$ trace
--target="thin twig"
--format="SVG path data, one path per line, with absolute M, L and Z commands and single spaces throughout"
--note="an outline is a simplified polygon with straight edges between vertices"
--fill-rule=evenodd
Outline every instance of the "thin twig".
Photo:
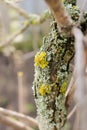
M 30 15 L 30 18 L 22 28 L 18 30 L 19 31 L 14 34 L 9 38 L 5 41 L 0 44 L 0 48 L 2 48 L 9 45 L 9 44 L 13 43 L 13 42 L 17 36 L 18 36 L 28 29 L 29 26 L 33 24 L 33 25 L 37 25 L 43 23 L 45 21 L 46 21 L 47 18 L 50 18 L 50 13 L 51 12 L 48 11 L 44 12 L 41 16 L 37 15 L 34 14 Z
M 38 50 L 34 50 L 34 51 L 26 53 L 23 55 L 24 60 L 28 60 L 35 56 L 35 55 Z
M 31 125 L 37 127 L 38 127 L 38 124 L 36 120 L 31 117 L 27 116 L 23 114 L 20 114 L 20 113 L 9 110 L 5 109 L 0 107 L 0 114 L 7 116 L 9 116 L 17 118 L 23 120 L 27 122 Z
M 74 82 L 75 82 L 74 75 L 73 75 L 68 86 L 67 90 L 65 94 L 65 97 L 67 97 L 67 95 L 68 95 L 70 91 L 73 86 Z
M 5 124 L 3 125 L 7 125 L 15 129 L 16 130 L 33 130 L 33 129 L 22 122 L 19 121 L 11 118 L 9 117 L 3 116 L 5 115 L 0 114 L 0 123 Z
M 83 42 L 84 36 L 80 29 L 76 28 L 73 28 L 73 33 L 75 37 L 75 48 L 76 52 L 75 57 L 75 70 L 76 70 L 75 74 L 77 79 L 75 93 L 75 97 L 79 103 L 80 102 L 84 99 L 81 99 L 84 97 L 85 91 L 85 80 L 84 82 L 85 78 L 85 63 L 84 50 L 84 46 Z
M 0 44 L 0 47 L 4 47 L 12 43 L 16 37 L 22 33 L 29 27 L 30 23 L 28 21 L 25 26 L 24 24 L 24 27 L 19 30 L 17 30 L 19 31 L 14 34 L 8 39 Z
M 2 0 L 0 0 L 1 2 L 5 4 L 9 7 L 14 9 L 22 16 L 27 19 L 31 18 L 30 17 L 28 13 L 23 9 L 14 3 L 10 1 Z
M 0 40 L 3 41 L 7 34 L 7 32 L 4 21 L 2 14 L 2 12 L 0 12 Z
M 36 19 L 39 19 L 38 23 L 41 23 L 44 22 L 45 20 L 48 19 L 50 16 L 51 15 L 50 11 L 45 11 L 43 14 L 39 15 L 38 14 L 30 14 L 27 12 L 26 11 L 14 3 L 10 1 L 6 1 L 6 0 L 0 0 L 2 2 L 11 8 L 14 9 L 17 11 L 17 13 L 19 13 L 20 15 L 23 16 L 24 18 L 26 18 L 26 19 L 30 19 L 35 17 Z M 35 20 L 34 21 L 35 21 Z M 34 23 L 35 23 L 35 22 Z
M 86 2 L 86 0 L 84 1 L 83 2 L 81 10 L 77 24 L 77 26 L 79 26 L 83 17 L 84 13 L 84 9 Z
M 76 111 L 77 107 L 77 104 L 71 111 L 68 115 L 67 118 L 68 121 L 73 115 Z
M 18 84 L 18 104 L 19 112 L 22 113 L 24 112 L 24 89 L 23 78 L 24 74 L 23 71 L 19 71 L 17 72 Z M 21 66 L 20 67 L 21 69 Z

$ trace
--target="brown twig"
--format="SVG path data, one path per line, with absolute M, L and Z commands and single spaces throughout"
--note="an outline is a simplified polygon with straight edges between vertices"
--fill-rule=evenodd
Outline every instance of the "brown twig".
M 76 28 L 74 28 L 73 31 L 73 33 L 75 37 L 75 53 L 76 51 L 75 58 L 75 62 L 76 76 L 74 76 L 78 79 L 77 80 L 75 84 L 75 91 L 74 98 L 77 105 L 78 103 L 78 109 L 77 109 L 75 121 L 74 126 L 74 130 L 84 130 L 82 129 L 86 130 L 87 126 L 86 119 L 87 121 L 87 105 L 85 99 L 85 98 L 87 94 L 86 90 L 87 88 L 85 77 L 86 65 L 86 59 L 87 61 L 85 54 L 84 38 L 84 36 L 80 29 Z
M 75 71 L 77 80 L 76 85 L 75 96 L 78 102 L 81 102 L 83 97 L 84 97 L 85 91 L 85 76 L 84 78 L 85 74 L 85 63 L 84 50 L 84 46 L 83 42 L 84 36 L 81 31 L 81 30 L 77 28 L 73 28 L 73 33 L 75 37 L 75 48 L 76 52 L 75 57 L 75 67 L 76 73 Z
M 22 113 L 24 112 L 24 92 L 23 79 L 23 75 L 24 75 L 22 71 L 18 71 L 17 73 L 18 83 L 18 104 L 19 112 Z M 21 66 L 20 67 L 21 69 Z
M 58 25 L 59 25 L 59 27 L 71 28 L 73 24 L 72 20 L 68 13 L 64 7 L 63 2 L 62 4 L 62 0 L 45 0 L 48 5 L 52 11 L 56 20 Z
M 0 0 L 0 1 L 9 7 L 16 10 L 20 15 L 27 19 L 31 18 L 30 17 L 28 13 L 23 9 L 14 3 L 10 1 L 2 0 Z
M 84 8 L 86 4 L 86 0 L 84 2 L 83 0 L 82 6 L 80 10 L 81 10 L 80 13 L 79 18 L 77 24 L 77 26 L 79 26 L 83 17 L 84 13 Z
M 31 127 L 27 126 L 25 126 L 27 125 L 22 122 L 16 120 L 9 117 L 3 116 L 5 115 L 0 114 L 0 123 L 5 124 L 3 125 L 7 125 L 15 129 L 16 130 L 33 130 Z
M 71 111 L 68 115 L 67 118 L 68 121 L 73 115 L 76 111 L 77 107 L 77 104 Z
M 8 39 L 0 44 L 1 49 L 2 48 L 12 43 L 17 36 L 18 36 L 25 31 L 27 31 L 25 30 L 29 27 L 30 23 L 28 21 L 25 26 L 24 24 L 24 27 L 19 30 L 17 30 L 19 31 L 14 34 Z
M 46 19 L 50 17 L 50 15 L 49 11 L 47 11 L 42 14 L 44 15 L 38 16 L 40 15 L 36 15 L 34 14 L 30 15 L 30 18 L 21 29 L 17 30 L 19 31 L 15 33 L 9 38 L 5 41 L 0 44 L 0 48 L 2 48 L 11 44 L 12 42 L 13 44 L 13 42 L 17 36 L 18 36 L 28 29 L 29 26 L 33 24 L 33 25 L 37 25 L 43 23 Z
M 38 50 L 34 50 L 34 51 L 26 53 L 23 55 L 24 60 L 28 60 L 33 57 L 34 57 L 36 53 Z
M 66 98 L 72 88 L 75 81 L 74 76 L 75 75 L 73 75 L 68 86 L 66 93 L 65 92 L 65 96 Z
M 8 116 L 9 117 L 13 117 L 23 120 L 27 122 L 32 126 L 38 127 L 38 124 L 36 120 L 31 117 L 27 116 L 23 114 L 20 114 L 20 113 L 9 110 L 5 109 L 0 107 L 0 115 Z

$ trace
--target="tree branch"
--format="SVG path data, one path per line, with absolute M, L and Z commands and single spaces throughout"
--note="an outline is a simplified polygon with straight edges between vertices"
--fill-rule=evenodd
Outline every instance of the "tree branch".
M 0 115 L 0 123 L 5 124 L 3 125 L 7 125 L 15 129 L 16 130 L 33 130 L 31 127 L 27 126 L 22 122 L 20 122 L 16 120 L 9 117 L 3 116 L 1 113 Z
M 75 76 L 77 79 L 75 86 L 75 97 L 74 95 L 75 100 L 78 105 L 77 111 L 76 113 L 76 117 L 74 125 L 74 130 L 84 130 L 82 129 L 86 130 L 87 126 L 87 121 L 86 123 L 87 118 L 86 114 L 87 116 L 87 87 L 85 74 L 87 62 L 87 58 L 86 56 L 85 49 L 86 49 L 84 45 L 84 36 L 80 29 L 76 28 L 74 28 L 73 31 L 73 33 L 75 37 L 75 53 L 76 51 L 75 58 L 75 62 L 76 76 Z
M 73 75 L 67 88 L 65 95 L 65 97 L 67 97 L 69 93 L 72 88 L 75 81 L 74 76 L 75 75 Z
M 26 20 L 26 24 L 19 30 L 17 30 L 19 31 L 14 34 L 9 38 L 5 41 L 0 44 L 1 49 L 2 48 L 12 43 L 18 35 L 22 34 L 23 32 L 27 30 L 30 25 L 37 25 L 43 23 L 46 19 L 50 18 L 50 12 L 49 11 L 45 11 L 41 16 L 33 14 L 30 15 L 30 18 L 27 22 Z
M 17 30 L 19 31 L 14 34 L 8 39 L 0 44 L 1 49 L 2 48 L 10 44 L 14 41 L 16 37 L 25 31 L 26 31 L 30 24 L 30 22 L 27 22 L 29 23 L 25 23 L 27 24 L 23 26 L 25 27 L 23 27 L 19 30 Z
M 28 13 L 23 9 L 18 6 L 14 3 L 10 1 L 2 0 L 0 0 L 1 2 L 5 4 L 9 7 L 14 9 L 22 16 L 27 19 L 31 18 L 30 17 Z
M 18 13 L 22 16 L 27 19 L 30 19 L 35 17 L 37 20 L 37 18 L 40 19 L 40 22 L 37 23 L 42 23 L 43 22 L 50 17 L 51 14 L 50 11 L 46 11 L 40 16 L 36 14 L 28 14 L 28 12 L 27 12 L 23 9 L 14 3 L 10 1 L 2 0 L 0 0 L 1 2 L 5 4 L 9 7 L 17 11 L 17 13 Z M 35 21 L 35 20 L 34 19 L 34 21 Z
M 77 109 L 77 104 L 71 111 L 68 115 L 67 118 L 68 121 L 73 115 L 75 113 Z
M 31 117 L 21 114 L 20 113 L 9 110 L 5 109 L 0 107 L 0 115 L 9 116 L 10 117 L 14 117 L 24 121 L 28 122 L 31 126 L 38 127 L 38 124 L 36 120 Z
M 76 83 L 75 98 L 77 99 L 78 103 L 82 103 L 80 102 L 82 101 L 85 94 L 85 70 L 86 66 L 85 61 L 84 46 L 83 42 L 84 36 L 80 29 L 76 28 L 73 28 L 73 33 L 75 37 L 75 53 L 76 51 L 75 58 L 75 68 L 76 72 L 75 72 L 77 80 Z
M 69 28 L 72 27 L 73 23 L 72 20 L 69 15 L 67 11 L 66 11 L 62 2 L 62 0 L 45 0 L 48 5 L 52 11 L 56 20 L 58 25 L 61 27 Z
M 33 57 L 34 57 L 36 53 L 38 50 L 35 50 L 24 54 L 23 56 L 24 60 L 28 60 Z

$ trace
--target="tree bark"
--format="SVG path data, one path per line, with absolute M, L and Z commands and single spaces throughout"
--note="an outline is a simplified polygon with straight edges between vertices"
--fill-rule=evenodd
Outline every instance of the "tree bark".
M 43 61 L 45 59 L 44 58 L 39 56 L 44 52 L 46 52 L 46 57 L 45 57 L 48 63 L 46 67 L 44 68 L 41 67 L 41 64 L 44 64 L 42 60 L 38 65 L 35 65 L 35 72 L 34 89 L 35 99 L 37 107 L 38 117 L 38 119 L 40 130 L 61 130 L 64 126 L 67 119 L 67 114 L 65 106 L 65 100 L 66 100 L 65 96 L 66 88 L 68 84 L 68 79 L 70 72 L 69 66 L 70 62 L 74 55 L 74 47 L 72 43 L 73 42 L 73 38 L 70 36 L 67 37 L 65 33 L 60 34 L 57 29 L 57 25 L 56 22 L 53 22 L 51 26 L 51 31 L 49 35 L 45 38 L 44 37 L 44 41 L 43 45 L 40 50 L 37 54 L 35 60 L 38 56 L 39 57 L 38 61 L 41 57 Z M 34 61 L 37 62 L 37 60 Z
M 70 29 L 73 25 L 73 22 L 71 18 L 66 10 L 62 1 L 63 0 L 45 0 L 48 5 L 53 13 L 54 16 L 56 20 L 59 27 L 62 28 Z
M 70 68 L 70 63 L 74 56 L 75 51 L 74 48 L 74 38 L 72 34 L 70 33 L 60 32 L 57 27 L 57 24 L 54 20 L 51 24 L 51 30 L 48 36 L 44 37 L 43 42 L 43 44 L 39 51 L 37 53 L 35 57 L 35 75 L 33 88 L 34 90 L 35 99 L 37 107 L 37 111 L 38 117 L 37 117 L 39 125 L 40 130 L 58 130 L 67 129 L 65 128 L 67 125 L 67 109 L 65 105 L 66 103 L 67 105 L 66 96 L 66 91 L 69 81 L 70 75 L 72 74 L 72 70 Z M 73 18 L 74 24 L 77 24 L 79 17 L 79 10 L 73 7 L 67 6 L 69 7 L 67 7 L 72 18 Z M 85 20 L 84 22 L 83 18 L 80 24 L 80 27 L 84 33 L 87 30 L 83 27 L 86 26 L 86 14 L 84 14 L 84 18 Z M 51 0 L 51 6 L 54 10 L 54 8 L 57 4 L 59 7 L 58 3 L 54 4 L 54 3 L 55 2 Z M 67 28 L 69 25 L 64 23 L 69 23 L 68 21 L 63 23 L 64 22 L 60 21 L 63 26 L 65 24 Z M 48 0 L 47 0 L 48 2 L 50 1 Z M 56 0 L 54 1 L 56 2 L 57 2 Z

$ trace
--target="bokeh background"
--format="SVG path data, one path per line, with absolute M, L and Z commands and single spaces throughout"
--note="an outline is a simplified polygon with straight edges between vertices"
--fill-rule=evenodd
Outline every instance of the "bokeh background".
M 43 23 L 39 25 L 30 26 L 25 32 L 17 36 L 14 41 L 10 44 L 3 47 L 0 46 L 0 107 L 1 107 L 16 111 L 29 115 L 33 117 L 36 117 L 36 107 L 34 102 L 34 98 L 32 88 L 34 76 L 34 57 L 37 51 L 40 47 L 42 45 L 43 37 L 48 33 L 49 29 L 49 20 L 48 20 Z M 25 20 L 24 19 L 21 15 L 19 15 L 17 11 L 11 8 L 2 2 L 0 2 L 0 43 L 1 45 L 7 40 L 23 26 Z M 31 13 L 38 14 L 42 14 L 47 8 L 47 7 L 43 0 L 38 0 L 37 2 L 34 0 L 20 0 L 16 2 L 16 4 L 26 11 L 29 14 L 33 14 Z M 0 124 L 0 130 L 9 130 L 12 128 L 6 127 Z

